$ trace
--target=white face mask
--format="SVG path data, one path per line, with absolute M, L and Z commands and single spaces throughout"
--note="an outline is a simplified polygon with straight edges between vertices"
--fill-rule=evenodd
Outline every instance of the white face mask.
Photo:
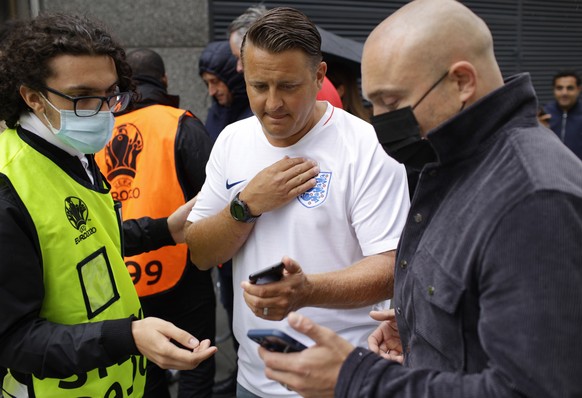
M 78 117 L 73 110 L 58 110 L 46 97 L 42 96 L 52 108 L 60 114 L 60 129 L 55 129 L 45 114 L 43 115 L 49 125 L 49 128 L 61 142 L 85 154 L 93 154 L 104 148 L 107 143 L 111 138 L 115 120 L 113 114 L 109 111 L 101 111 L 94 115 L 89 117 Z M 84 110 L 77 110 L 78 114 Z M 91 113 L 93 111 L 85 111 Z

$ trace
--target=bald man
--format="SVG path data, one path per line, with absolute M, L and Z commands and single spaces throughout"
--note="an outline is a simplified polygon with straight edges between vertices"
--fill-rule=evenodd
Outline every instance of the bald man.
M 452 0 L 418 0 L 409 3 L 381 23 L 366 40 L 362 62 L 363 88 L 374 109 L 373 125 L 388 152 L 405 148 L 422 170 L 396 260 L 393 301 L 395 310 L 370 313 L 376 320 L 384 320 L 368 340 L 370 350 L 357 348 L 296 312 L 288 315 L 290 325 L 316 342 L 301 353 L 281 354 L 260 349 L 267 376 L 308 397 L 582 397 L 582 344 L 578 343 L 582 322 L 582 244 L 582 163 L 555 138 L 536 122 L 537 99 L 528 74 L 517 75 L 504 81 L 494 56 L 492 38 L 486 24 L 462 4 Z

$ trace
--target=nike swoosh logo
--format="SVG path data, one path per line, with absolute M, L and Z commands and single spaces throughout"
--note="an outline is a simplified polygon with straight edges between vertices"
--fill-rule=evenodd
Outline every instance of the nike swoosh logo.
M 226 183 L 226 189 L 229 190 L 233 187 L 245 181 L 246 181 L 246 179 L 235 182 L 231 184 L 230 185 L 227 178 Z

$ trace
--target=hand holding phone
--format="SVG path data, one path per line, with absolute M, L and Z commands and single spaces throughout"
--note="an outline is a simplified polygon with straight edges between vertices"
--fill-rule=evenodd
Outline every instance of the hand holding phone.
M 252 340 L 258 343 L 263 347 L 270 351 L 275 352 L 287 353 L 292 352 L 298 352 L 307 348 L 307 347 L 292 337 L 279 330 L 273 329 L 252 329 L 248 331 L 247 336 Z
M 261 270 L 256 272 L 249 275 L 249 280 L 251 284 L 255 284 L 259 285 L 266 284 L 278 281 L 283 277 L 284 264 L 282 262 L 275 265 L 267 267 Z

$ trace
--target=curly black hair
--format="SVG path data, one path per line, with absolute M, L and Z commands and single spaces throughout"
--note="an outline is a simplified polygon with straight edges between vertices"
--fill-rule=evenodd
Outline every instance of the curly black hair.
M 45 82 L 52 72 L 49 68 L 49 61 L 58 55 L 109 55 L 114 61 L 119 81 L 118 85 L 121 91 L 133 91 L 135 87 L 131 77 L 131 69 L 127 62 L 124 50 L 101 23 L 83 16 L 63 13 L 52 13 L 39 16 L 27 22 L 19 23 L 18 29 L 13 30 L 2 44 L 2 50 L 0 54 L 0 120 L 5 120 L 8 127 L 14 128 L 22 112 L 29 109 L 19 93 L 19 88 L 23 85 L 39 91 L 44 91 Z

